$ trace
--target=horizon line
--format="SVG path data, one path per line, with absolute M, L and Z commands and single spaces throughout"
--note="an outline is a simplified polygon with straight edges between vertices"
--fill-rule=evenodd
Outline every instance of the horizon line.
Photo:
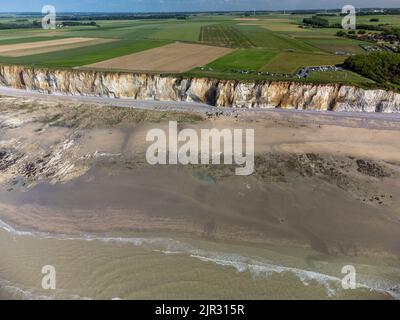
M 75 13 L 86 14 L 150 14 L 171 13 L 169 14 L 178 13 L 229 13 L 256 12 L 280 12 L 284 11 L 289 12 L 314 11 L 320 10 L 331 11 L 339 11 L 342 9 L 340 8 L 329 8 L 331 9 L 323 8 L 297 9 L 279 9 L 274 10 L 262 9 L 240 10 L 206 10 L 184 11 L 59 11 L 59 13 L 71 14 Z M 42 14 L 42 11 L 0 11 L 0 14 Z M 380 10 L 384 9 L 389 10 L 393 9 L 398 10 L 400 7 L 355 7 L 360 10 L 367 9 L 376 9 Z

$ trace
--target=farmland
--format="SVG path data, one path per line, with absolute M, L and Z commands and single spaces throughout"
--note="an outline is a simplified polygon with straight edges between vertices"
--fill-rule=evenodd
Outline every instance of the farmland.
M 122 71 L 141 71 L 175 73 L 191 76 L 262 80 L 278 79 L 298 80 L 296 73 L 300 68 L 308 66 L 340 65 L 349 55 L 366 53 L 362 47 L 367 42 L 335 36 L 339 29 L 331 28 L 307 28 L 302 25 L 303 18 L 311 18 L 311 14 L 260 14 L 255 17 L 249 17 L 236 13 L 224 14 L 191 14 L 184 17 L 133 19 L 97 19 L 93 25 L 86 24 L 60 27 L 55 30 L 43 30 L 39 28 L 20 28 L 12 30 L 0 30 L 0 63 L 41 66 L 52 68 L 97 68 Z M 372 82 L 361 76 L 344 72 L 336 74 L 314 74 L 304 81 L 326 81 L 362 84 Z M 360 16 L 360 23 L 377 24 L 370 19 L 395 26 L 400 26 L 399 16 Z M 23 23 L 17 21 L 28 21 L 32 23 L 38 18 L 33 16 L 20 19 L 13 17 L 1 17 L 0 23 Z M 170 46 L 181 48 L 186 54 L 171 53 L 177 57 L 172 61 L 166 57 L 162 58 L 163 52 L 167 52 L 171 58 Z M 339 16 L 326 17 L 332 24 L 341 22 Z M 197 45 L 200 51 L 189 51 L 186 46 Z M 201 45 L 209 48 L 210 54 L 200 50 Z M 84 39 L 75 44 L 73 39 Z M 208 56 L 204 59 L 199 59 L 198 55 Z M 144 59 L 145 54 L 150 54 L 148 59 Z M 162 66 L 163 60 L 166 65 Z
M 214 26 L 210 26 L 202 27 L 201 30 L 199 39 L 201 43 L 202 42 L 218 46 L 225 46 L 235 48 L 247 48 L 255 46 L 246 36 L 232 26 L 216 25 Z
M 261 69 L 263 70 L 278 73 L 287 73 L 291 74 L 296 72 L 297 70 L 306 65 L 309 66 L 323 66 L 335 64 L 339 64 L 344 63 L 345 57 L 341 56 L 336 56 L 332 57 L 329 55 L 323 54 L 305 53 L 281 52 L 267 64 Z
M 210 68 L 223 71 L 229 69 L 252 70 L 259 70 L 269 61 L 274 57 L 277 53 L 264 49 L 253 48 L 251 49 L 239 49 L 232 53 L 215 61 L 209 65 Z
M 164 72 L 177 73 L 187 71 L 205 64 L 229 53 L 231 49 L 220 47 L 214 47 L 196 44 L 175 43 L 144 51 L 130 55 L 120 57 L 90 65 L 85 67 L 90 68 L 109 70 L 109 69 L 120 70 L 154 72 Z
M 368 79 L 368 80 L 357 74 L 349 71 L 344 71 L 342 72 L 312 72 L 309 78 L 308 77 L 309 81 L 320 82 L 332 83 L 333 82 L 344 82 L 357 83 L 362 81 L 366 81 L 369 83 L 373 83 L 373 81 Z
M 0 45 L 0 55 L 4 56 L 15 57 L 27 56 L 36 54 L 43 53 L 58 51 L 62 50 L 62 51 L 73 48 L 78 48 L 86 46 L 115 41 L 112 39 L 88 38 L 66 38 L 64 39 L 54 40 L 38 41 L 26 43 L 22 43 L 5 45 Z

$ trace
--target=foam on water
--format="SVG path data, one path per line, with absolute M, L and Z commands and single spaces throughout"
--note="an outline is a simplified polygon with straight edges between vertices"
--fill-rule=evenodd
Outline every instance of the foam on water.
M 31 289 L 24 289 L 21 287 L 6 280 L 0 280 L 0 287 L 1 291 L 3 291 L 7 293 L 7 297 L 9 297 L 12 299 L 33 300 L 51 300 L 52 298 L 53 297 L 42 295 L 34 294 Z
M 82 297 L 76 294 L 71 294 L 66 292 L 63 290 L 52 291 L 55 293 L 52 295 L 44 295 L 37 292 L 39 290 L 32 288 L 26 288 L 21 285 L 12 283 L 8 280 L 0 279 L 0 293 L 5 292 L 8 299 L 23 300 L 51 300 L 55 299 L 76 300 L 93 300 L 87 297 Z
M 0 219 L 0 228 L 8 232 L 17 236 L 32 236 L 47 239 L 87 241 L 100 241 L 106 243 L 114 243 L 131 244 L 138 247 L 145 247 L 151 250 L 168 255 L 177 254 L 184 254 L 201 261 L 215 264 L 221 266 L 234 268 L 239 272 L 248 272 L 254 276 L 259 277 L 268 277 L 277 274 L 291 274 L 297 277 L 305 287 L 313 283 L 321 285 L 325 288 L 326 293 L 329 297 L 333 297 L 338 291 L 342 289 L 342 279 L 331 275 L 324 274 L 319 272 L 274 264 L 266 260 L 253 258 L 231 253 L 216 252 L 199 249 L 183 242 L 168 238 L 158 237 L 147 238 L 141 237 L 103 237 L 95 235 L 85 234 L 77 236 L 71 236 L 63 234 L 54 234 L 32 231 L 20 231 Z M 400 291 L 392 289 L 397 285 L 386 282 L 366 279 L 361 282 L 357 283 L 357 288 L 364 288 L 372 291 L 388 293 L 395 299 L 400 299 Z M 29 297 L 29 290 L 26 296 Z

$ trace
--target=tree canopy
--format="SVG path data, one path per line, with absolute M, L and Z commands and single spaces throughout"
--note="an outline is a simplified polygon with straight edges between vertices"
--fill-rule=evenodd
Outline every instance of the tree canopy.
M 347 59 L 344 64 L 346 68 L 351 70 L 362 75 L 371 79 L 379 83 L 386 84 L 391 84 L 400 85 L 400 54 L 396 53 L 388 52 L 374 52 L 374 53 L 352 56 Z

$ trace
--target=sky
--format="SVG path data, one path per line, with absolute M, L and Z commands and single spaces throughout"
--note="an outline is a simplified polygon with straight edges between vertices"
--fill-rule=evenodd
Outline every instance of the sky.
M 44 0 L 0 0 L 0 12 L 40 12 L 42 7 L 49 4 L 54 6 L 58 12 L 165 12 L 208 11 L 263 10 L 275 10 L 314 9 L 325 9 L 340 8 L 345 5 L 350 4 L 358 8 L 377 7 L 396 8 L 400 8 L 400 0 Z

